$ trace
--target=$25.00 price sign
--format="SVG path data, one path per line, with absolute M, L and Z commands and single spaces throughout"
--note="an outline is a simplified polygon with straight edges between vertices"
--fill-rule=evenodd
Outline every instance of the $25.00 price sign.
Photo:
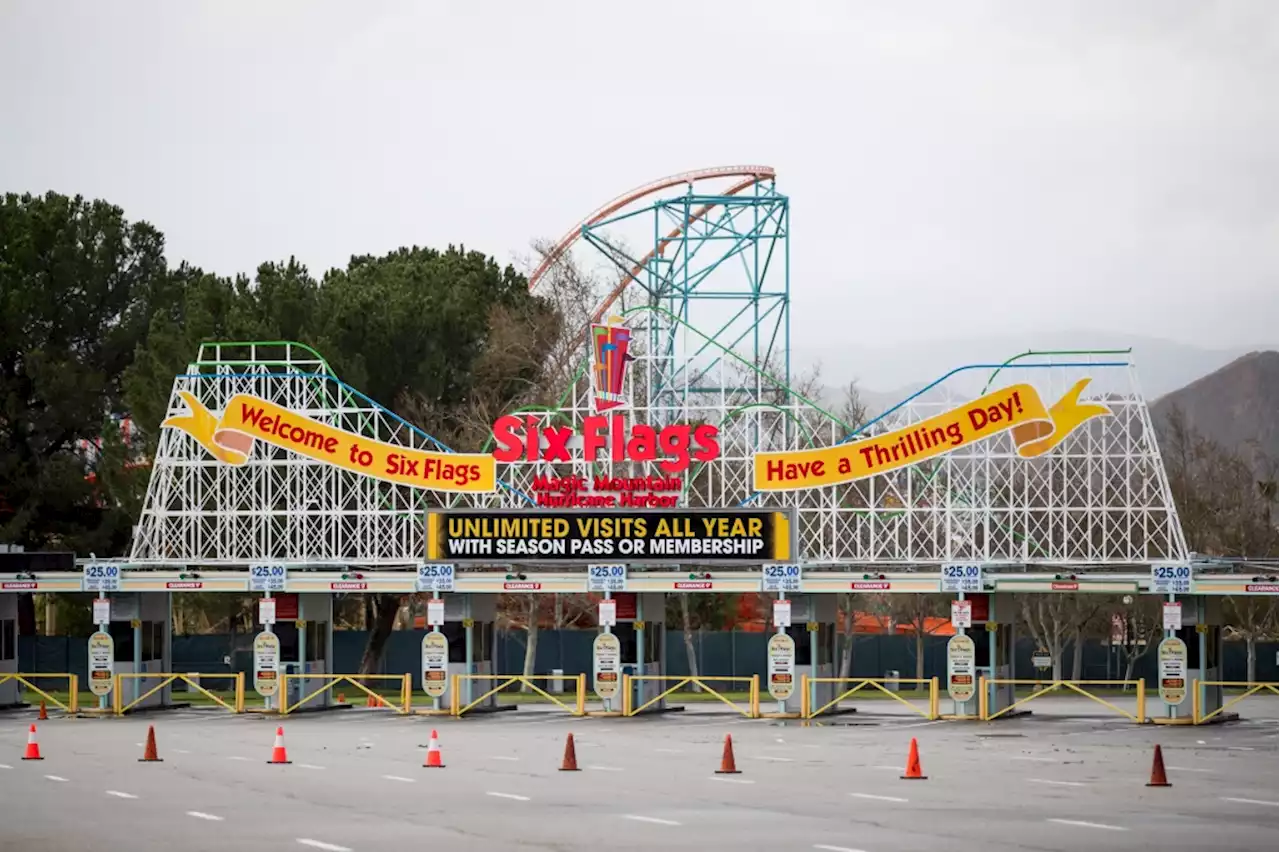
M 944 564 L 941 568 L 941 592 L 981 592 L 983 589 L 981 564 Z
M 257 592 L 284 592 L 287 576 L 287 566 L 280 564 L 252 564 L 250 568 L 250 591 Z
M 1192 571 L 1189 565 L 1151 565 L 1151 584 L 1153 592 L 1162 594 L 1179 593 L 1186 594 L 1191 592 Z
M 799 564 L 765 564 L 762 570 L 762 592 L 801 592 L 802 570 Z
M 627 568 L 625 564 L 597 564 L 588 566 L 588 592 L 621 592 L 626 590 Z
M 417 592 L 454 592 L 455 572 L 455 564 L 422 564 L 417 567 L 416 588 Z
M 120 586 L 120 565 L 99 563 L 93 563 L 84 565 L 82 579 L 82 591 L 107 592 L 119 591 Z

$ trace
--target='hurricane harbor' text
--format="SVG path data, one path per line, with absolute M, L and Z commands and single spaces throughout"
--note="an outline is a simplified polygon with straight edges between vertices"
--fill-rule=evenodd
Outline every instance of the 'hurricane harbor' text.
M 683 485 L 680 478 L 655 476 L 639 477 L 620 477 L 594 476 L 589 487 L 585 476 L 550 477 L 536 476 L 533 485 L 537 506 L 548 508 L 676 508 Z

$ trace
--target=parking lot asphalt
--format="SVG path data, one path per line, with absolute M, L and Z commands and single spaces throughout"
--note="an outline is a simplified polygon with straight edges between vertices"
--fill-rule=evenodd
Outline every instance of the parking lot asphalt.
M 460 719 L 397 716 L 388 711 L 364 708 L 286 717 L 220 715 L 210 710 L 173 710 L 115 719 L 55 718 L 37 724 L 43 761 L 21 761 L 33 711 L 0 715 L 0 849 L 49 852 L 88 848 L 107 850 L 370 850 L 394 848 L 564 850 L 813 850 L 870 852 L 1032 850 L 1274 850 L 1280 816 L 1276 699 L 1255 696 L 1240 703 L 1240 722 L 1202 727 L 1139 726 L 1081 705 L 1044 705 L 1056 711 L 991 723 L 933 722 L 899 714 L 855 714 L 808 726 L 794 721 L 750 720 L 707 708 L 647 717 L 575 719 L 543 709 Z M 1171 788 L 1147 787 L 1156 743 L 1161 744 Z M 926 780 L 901 780 L 911 738 L 915 737 Z M 439 731 L 445 769 L 422 767 L 431 730 Z M 268 765 L 277 725 L 283 725 L 290 765 Z M 154 724 L 162 763 L 139 763 L 148 726 Z M 739 775 L 718 775 L 726 733 L 732 736 Z M 579 772 L 560 772 L 566 735 L 574 733 Z

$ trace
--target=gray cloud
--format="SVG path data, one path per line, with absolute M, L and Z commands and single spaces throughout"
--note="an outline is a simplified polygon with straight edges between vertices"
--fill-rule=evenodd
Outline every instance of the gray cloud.
M 1277 340 L 1277 15 L 1274 3 L 1248 2 L 737 3 L 241 3 L 6 3 L 0 11 L 0 188 L 104 196 L 166 231 L 172 256 L 229 274 L 293 252 L 317 271 L 402 244 L 463 242 L 507 258 L 523 255 L 531 237 L 558 235 L 598 203 L 649 178 L 706 165 L 761 161 L 779 168 L 779 187 L 793 197 L 793 322 L 797 338 L 841 337 L 874 347 L 929 339 L 1084 328 L 1193 341 L 1210 346 Z M 797 345 L 797 358 L 833 355 Z

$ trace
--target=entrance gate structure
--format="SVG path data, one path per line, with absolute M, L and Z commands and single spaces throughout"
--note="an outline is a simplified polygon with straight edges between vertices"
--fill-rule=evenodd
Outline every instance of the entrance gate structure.
M 986 632 L 976 634 L 975 675 L 996 683 L 1013 679 L 1014 592 L 1148 592 L 1152 565 L 1190 564 L 1145 402 L 1128 351 L 1032 351 L 995 363 L 961 365 L 865 424 L 849 423 L 791 387 L 790 198 L 778 191 L 770 166 L 744 166 L 686 172 L 639 187 L 594 211 L 553 246 L 529 280 L 534 293 L 548 293 L 565 263 L 602 258 L 612 271 L 595 297 L 592 322 L 630 330 L 630 369 L 611 401 L 626 427 L 708 423 L 718 428 L 720 455 L 686 470 L 676 495 L 679 507 L 775 509 L 795 518 L 801 572 L 791 590 L 796 643 L 795 680 L 806 679 L 809 695 L 793 692 L 780 703 L 791 714 L 823 707 L 837 697 L 833 592 L 937 593 L 943 565 L 981 565 Z M 123 587 L 161 592 L 194 569 L 200 590 L 247 591 L 249 565 L 287 565 L 284 588 L 302 601 L 287 665 L 302 697 L 330 673 L 333 593 L 420 592 L 416 567 L 425 560 L 427 515 L 442 509 L 537 509 L 540 477 L 666 477 L 655 461 L 499 462 L 492 494 L 441 493 L 366 476 L 256 440 L 242 465 L 225 464 L 182 429 L 162 429 Z M 206 343 L 172 388 L 168 417 L 192 417 L 195 403 L 217 416 L 237 394 L 251 394 L 307 418 L 373 440 L 421 450 L 472 452 L 494 448 L 450 448 L 344 382 L 318 352 L 298 342 Z M 936 419 L 1001 389 L 1019 409 L 1039 399 L 1051 416 L 1077 398 L 1107 410 L 1072 429 L 1048 452 L 1028 458 L 1026 433 L 1013 429 L 850 482 L 759 491 L 756 453 L 789 453 L 845 445 L 855 458 L 918 450 Z M 443 630 L 452 635 L 446 682 L 460 683 L 462 706 L 470 705 L 471 676 L 498 674 L 492 657 L 495 593 L 586 592 L 586 565 L 567 570 L 492 563 L 459 570 L 448 584 Z M 636 594 L 636 614 L 618 625 L 631 709 L 659 700 L 664 664 L 663 596 L 674 593 L 762 591 L 760 565 L 698 573 L 637 563 L 629 566 L 625 591 Z M 601 391 L 592 360 L 592 329 L 583 328 L 581 365 L 555 406 L 515 412 L 535 423 L 581 425 Z M 1014 702 L 1013 689 L 990 686 L 983 710 L 994 714 Z M 954 715 L 980 715 L 974 695 Z

